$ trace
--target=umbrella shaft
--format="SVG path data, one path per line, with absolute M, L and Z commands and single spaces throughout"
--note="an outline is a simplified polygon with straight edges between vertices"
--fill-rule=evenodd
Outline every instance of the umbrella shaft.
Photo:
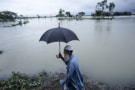
M 60 46 L 60 40 L 59 43 L 59 53 L 61 53 Z

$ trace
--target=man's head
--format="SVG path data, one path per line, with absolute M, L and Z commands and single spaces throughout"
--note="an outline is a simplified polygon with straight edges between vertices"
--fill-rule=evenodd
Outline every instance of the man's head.
M 70 45 L 66 45 L 64 48 L 64 54 L 68 54 L 71 55 L 73 51 L 72 47 Z
M 64 48 L 64 57 L 65 61 L 68 61 L 70 57 L 72 54 L 73 50 L 71 46 L 70 45 L 66 45 Z

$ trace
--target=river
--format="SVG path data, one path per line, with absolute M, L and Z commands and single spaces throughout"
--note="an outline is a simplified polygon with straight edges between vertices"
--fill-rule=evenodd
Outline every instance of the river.
M 76 33 L 80 40 L 81 41 L 72 41 L 68 43 L 73 47 L 74 51 L 73 53 L 77 56 L 81 72 L 88 77 L 89 80 L 93 80 L 120 83 L 134 83 L 135 81 L 135 25 L 135 16 L 119 16 L 112 20 L 93 20 L 89 19 L 81 20 L 65 20 L 59 21 L 55 18 L 32 19 L 29 19 L 29 23 L 21 26 L 5 27 L 6 26 L 11 25 L 12 22 L 4 23 L 0 23 L 0 50 L 4 51 L 0 56 L 0 78 L 9 77 L 13 71 L 30 74 L 34 74 L 39 72 L 43 70 L 54 73 L 55 72 L 66 72 L 66 67 L 62 61 L 56 58 L 56 54 L 58 54 L 59 47 L 57 42 L 49 44 L 45 42 L 39 40 L 42 34 L 47 30 L 51 28 L 58 27 L 58 23 L 61 22 L 61 27 L 68 28 L 72 30 Z M 62 42 L 61 45 L 61 52 L 63 52 L 63 48 L 67 44 Z

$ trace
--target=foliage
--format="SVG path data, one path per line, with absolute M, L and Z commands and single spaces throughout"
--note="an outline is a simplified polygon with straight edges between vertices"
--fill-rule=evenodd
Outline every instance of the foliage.
M 61 73 L 57 73 L 51 74 L 53 73 L 47 73 L 44 69 L 42 72 L 37 74 L 38 75 L 30 76 L 29 76 L 25 74 L 17 72 L 12 72 L 12 75 L 10 79 L 6 80 L 0 80 L 0 90 L 63 90 L 59 83 L 59 80 L 63 79 L 65 76 L 65 74 Z M 130 86 L 130 84 L 127 86 L 115 85 L 115 86 L 107 84 L 108 83 L 93 81 L 89 81 L 88 83 L 87 79 L 88 79 L 84 74 L 83 76 L 85 88 L 87 90 L 126 90 L 124 89 L 129 90 L 133 90 L 135 89 L 134 86 Z
M 114 16 L 127 15 L 132 15 L 132 13 L 130 12 L 125 12 L 127 11 L 123 12 L 114 12 Z
M 4 11 L 0 12 L 0 21 L 13 21 L 17 18 L 17 14 L 13 12 L 9 11 Z
M 112 13 L 115 7 L 115 4 L 112 2 L 110 2 L 109 5 L 109 9 L 110 13 Z
M 79 11 L 78 16 L 84 16 L 85 14 L 85 12 L 80 12 Z
M 36 76 L 30 77 L 28 75 L 17 72 L 12 72 L 12 77 L 8 80 L 0 80 L 0 90 L 26 90 L 37 87 L 44 85 L 46 82 L 47 84 L 46 80 L 47 82 L 48 74 L 46 73 L 47 72 L 43 70 L 43 71 Z
M 69 17 L 73 17 L 73 15 L 70 15 L 72 14 L 68 11 L 67 13 L 66 11 L 66 16 Z
M 57 17 L 61 17 L 65 16 L 63 12 L 65 11 L 63 9 L 59 9 L 59 11 L 58 15 L 55 16 Z
M 113 12 L 113 16 L 123 16 L 128 15 L 132 15 L 132 13 L 130 12 L 125 12 L 127 11 L 123 12 Z M 104 14 L 104 16 L 111 16 L 111 13 L 107 12 L 102 13 Z M 96 15 L 96 16 L 100 16 L 101 14 L 101 12 L 98 12 L 97 10 Z M 92 14 L 92 16 L 95 16 L 95 14 Z
M 108 6 L 107 1 L 108 0 L 104 0 L 102 1 L 97 3 L 96 8 L 95 14 L 92 15 L 95 16 L 102 16 L 103 19 L 105 15 L 106 16 L 112 16 L 113 19 L 113 11 L 115 7 L 115 4 L 112 2 L 110 2 Z M 108 12 L 105 12 L 105 9 L 108 9 Z
M 64 9 L 59 9 L 59 11 L 57 15 L 55 16 L 58 17 L 62 17 L 63 20 L 63 17 L 68 17 L 72 18 L 75 17 L 73 14 L 72 16 L 71 12 L 63 10 Z M 77 18 L 80 18 L 85 15 L 85 12 L 80 12 L 76 15 Z M 60 20 L 61 20 L 61 19 L 60 18 Z

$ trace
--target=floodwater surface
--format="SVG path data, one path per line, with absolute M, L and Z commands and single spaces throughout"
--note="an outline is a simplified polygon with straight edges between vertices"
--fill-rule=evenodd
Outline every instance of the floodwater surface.
M 70 29 L 76 33 L 80 40 L 81 41 L 72 41 L 68 43 L 72 46 L 74 50 L 73 54 L 77 56 L 81 72 L 89 78 L 89 80 L 93 80 L 122 83 L 131 83 L 135 82 L 135 77 L 134 79 L 135 73 L 135 16 L 131 16 L 129 17 L 117 17 L 112 20 L 77 20 L 79 21 L 73 20 L 67 20 L 59 21 L 55 18 L 37 19 L 33 19 L 29 20 L 29 23 L 21 26 L 9 27 L 3 27 L 10 25 L 12 22 L 6 23 L 0 23 L 0 50 L 4 51 L 0 56 L 0 78 L 9 77 L 13 71 L 30 74 L 34 74 L 39 72 L 43 70 L 43 69 L 49 72 L 66 72 L 66 67 L 62 61 L 56 58 L 56 54 L 58 54 L 59 50 L 59 43 L 55 42 L 55 43 L 48 44 L 45 42 L 39 40 L 42 34 L 47 30 L 51 28 L 58 27 L 58 23 L 60 22 L 62 27 Z M 63 54 L 63 49 L 66 43 L 61 42 L 61 51 Z

